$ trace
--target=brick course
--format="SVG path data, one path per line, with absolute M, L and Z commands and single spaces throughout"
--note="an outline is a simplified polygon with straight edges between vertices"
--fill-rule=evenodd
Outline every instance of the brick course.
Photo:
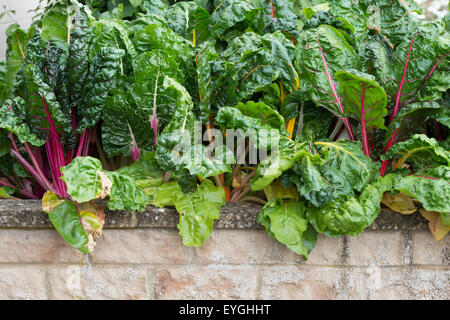
M 176 229 L 148 228 L 144 229 L 107 229 L 93 254 L 85 256 L 63 242 L 54 230 L 42 230 L 0 229 L 0 299 L 450 299 L 450 270 L 448 256 L 448 237 L 437 243 L 433 242 L 433 237 L 425 230 L 413 231 L 409 234 L 402 231 L 366 231 L 358 236 L 335 239 L 320 236 L 316 247 L 307 263 L 266 235 L 263 230 L 245 229 L 217 229 L 201 248 L 184 248 Z

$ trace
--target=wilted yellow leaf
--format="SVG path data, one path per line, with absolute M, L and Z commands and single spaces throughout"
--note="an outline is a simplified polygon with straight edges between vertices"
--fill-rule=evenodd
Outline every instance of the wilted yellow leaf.
M 382 199 L 382 203 L 391 209 L 402 214 L 411 214 L 415 212 L 417 210 L 415 205 L 412 199 L 407 195 L 403 193 L 399 193 L 395 195 L 393 195 L 389 192 L 385 192 Z
M 432 211 L 428 211 L 422 208 L 419 211 L 426 220 L 429 221 L 429 226 L 430 230 L 434 236 L 434 240 L 437 241 L 441 240 L 450 230 L 450 226 L 445 226 L 442 222 L 440 214 L 437 212 Z
M 44 195 L 42 199 L 42 209 L 43 211 L 48 213 L 52 211 L 59 205 L 65 201 L 64 199 L 61 199 L 55 194 L 50 191 L 47 191 Z
M 103 225 L 105 221 L 104 208 L 99 206 L 95 204 L 92 201 L 90 202 L 83 203 L 79 205 L 79 210 L 83 226 L 93 237 L 95 239 L 99 238 L 102 234 Z
M 296 187 L 286 188 L 281 184 L 281 182 L 277 180 L 263 189 L 268 200 L 275 198 L 297 200 L 298 196 L 298 193 Z

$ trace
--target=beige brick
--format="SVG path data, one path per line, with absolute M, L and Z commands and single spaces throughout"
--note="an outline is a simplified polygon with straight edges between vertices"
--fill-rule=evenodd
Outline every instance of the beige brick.
M 340 269 L 331 267 L 314 267 L 303 265 L 298 266 L 283 266 L 269 267 L 263 271 L 261 285 L 260 298 L 265 299 L 311 299 L 315 300 L 322 299 L 334 299 L 338 298 L 339 290 Z
M 308 260 L 304 263 L 312 265 L 341 265 L 340 256 L 342 242 L 342 238 L 332 238 L 319 234 L 317 242 L 315 247 L 310 254 Z
M 180 268 L 174 268 L 160 269 L 156 271 L 156 276 L 155 295 L 156 299 L 255 299 L 257 286 L 257 270 L 253 267 L 234 267 L 219 265 L 211 265 L 202 267 L 192 266 Z
M 365 266 L 388 266 L 401 265 L 402 263 L 403 247 L 403 237 L 401 232 L 396 231 L 392 232 L 388 231 L 377 231 L 379 232 L 366 231 L 355 237 L 350 237 L 349 245 L 350 249 L 350 265 Z
M 348 277 L 344 278 L 346 283 L 343 283 L 343 287 L 347 289 L 348 294 L 347 298 L 352 299 L 356 299 L 387 300 L 402 300 L 409 299 L 408 289 L 405 285 L 404 270 L 398 267 L 391 268 L 374 266 L 368 266 L 370 267 L 362 268 L 346 269 Z
M 27 299 L 25 300 L 43 299 L 47 298 L 45 282 L 45 270 L 39 266 L 9 266 L 0 268 L 0 299 Z
M 271 238 L 268 234 L 261 230 L 236 230 L 218 229 L 213 232 L 211 238 L 207 239 L 202 247 L 195 248 L 196 263 L 201 264 L 215 264 L 219 263 L 238 264 L 272 264 L 283 263 L 288 264 L 297 263 L 301 263 L 323 265 L 335 265 L 339 264 L 339 246 L 340 240 L 319 235 L 318 241 L 316 247 L 311 254 L 307 262 L 304 262 L 301 256 L 295 253 L 282 244 Z
M 65 242 L 55 230 L 7 230 L 0 230 L 0 263 L 77 263 L 83 260 L 83 254 Z
M 292 263 L 297 264 L 334 266 L 340 264 L 340 248 L 342 239 L 338 238 L 332 238 L 319 234 L 316 245 L 310 254 L 307 261 L 304 261 L 302 256 L 295 253 L 282 244 L 273 239 L 270 240 L 274 243 L 275 249 L 272 254 L 273 261 L 270 263 L 283 264 L 288 264 Z
M 448 235 L 439 241 L 435 243 L 433 236 L 429 230 L 420 231 L 414 232 L 413 237 L 413 264 L 426 265 L 450 265 L 450 237 Z
M 430 300 L 430 299 L 437 300 L 450 300 L 450 267 L 440 267 L 438 268 L 431 268 L 427 269 L 423 268 L 415 268 L 408 274 L 409 278 L 407 284 L 405 284 L 410 290 L 413 299 Z
M 49 269 L 50 297 L 52 299 L 132 299 L 132 300 L 149 298 L 150 287 L 146 268 L 141 266 L 126 266 L 71 265 L 63 267 L 53 267 Z
M 204 242 L 203 246 L 194 249 L 196 258 L 195 263 L 202 264 L 215 264 L 219 263 L 238 264 L 269 263 L 277 262 L 280 257 L 275 247 L 275 241 L 268 236 L 264 231 L 258 230 L 236 230 L 218 229 L 213 231 L 212 236 Z
M 109 264 L 181 264 L 190 262 L 191 250 L 182 244 L 181 238 L 176 230 L 158 229 L 141 229 L 137 230 L 105 230 L 95 249 L 94 253 L 91 255 L 94 263 Z

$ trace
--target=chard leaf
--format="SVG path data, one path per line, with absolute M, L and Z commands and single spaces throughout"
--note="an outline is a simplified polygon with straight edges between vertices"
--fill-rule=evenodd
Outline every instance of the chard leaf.
M 221 206 L 225 205 L 225 194 L 223 188 L 219 187 L 215 187 L 213 183 L 209 180 L 204 180 L 198 188 L 193 193 L 183 193 L 178 183 L 176 182 L 167 183 L 158 188 L 155 194 L 152 204 L 161 207 L 173 205 L 180 214 L 179 224 L 177 225 L 185 245 L 197 247 L 201 246 L 206 239 L 211 235 L 213 228 L 214 220 L 219 219 Z
M 153 50 L 160 50 L 164 52 L 168 55 L 174 57 L 179 63 L 180 68 L 186 77 L 184 85 L 193 96 L 198 93 L 193 86 L 196 82 L 194 75 L 195 75 L 195 69 L 194 67 L 195 57 L 192 44 L 171 30 L 157 23 L 151 23 L 146 26 L 144 30 L 137 32 L 134 36 L 133 42 L 137 52 L 139 53 L 146 52 Z
M 64 42 L 70 43 L 70 35 L 74 27 L 73 22 L 77 15 L 77 11 L 80 10 L 80 4 L 75 1 L 64 1 L 53 4 L 52 7 L 45 11 L 42 17 L 42 36 L 44 40 L 58 40 Z
M 84 228 L 80 220 L 80 216 L 74 203 L 68 200 L 60 199 L 54 194 L 48 192 L 44 195 L 43 202 L 43 210 L 48 213 L 50 220 L 55 228 L 65 241 L 82 252 L 87 253 L 91 253 L 93 250 L 93 239 Z
M 364 189 L 365 185 L 372 182 L 378 174 L 379 165 L 371 160 L 370 157 L 363 154 L 360 143 L 358 142 L 344 140 L 340 140 L 335 142 L 316 142 L 315 145 L 321 148 L 320 152 L 323 158 L 328 161 L 326 163 L 330 168 L 344 172 L 354 189 L 360 192 Z
M 338 30 L 330 26 L 322 25 L 317 28 L 306 30 L 300 34 L 298 41 L 296 55 L 295 64 L 301 75 L 300 84 L 300 88 L 305 88 L 311 100 L 317 105 L 325 107 L 337 115 L 343 115 L 344 109 L 341 102 L 341 96 L 337 87 L 333 80 L 332 80 L 336 71 L 349 69 L 357 65 L 357 56 L 354 50 Z
M 196 62 L 197 66 L 196 70 L 197 76 L 197 86 L 198 86 L 200 102 L 199 101 L 200 116 L 200 120 L 205 121 L 209 121 L 210 114 L 216 112 L 211 104 L 212 97 L 217 94 L 216 89 L 219 85 L 221 79 L 220 74 L 223 66 L 218 63 L 219 56 L 216 51 L 212 42 L 206 42 L 198 52 Z
M 10 132 L 14 133 L 18 138 L 21 143 L 29 142 L 31 144 L 35 146 L 42 146 L 45 142 L 36 135 L 25 121 L 26 119 L 25 115 L 27 111 L 25 107 L 25 103 L 23 99 L 17 96 L 14 100 L 6 100 L 4 106 L 0 108 L 0 128 L 6 129 Z
M 258 216 L 257 221 L 263 225 L 271 236 L 281 243 L 285 245 L 291 250 L 300 255 L 303 255 L 304 259 L 307 260 L 309 254 L 314 246 L 317 239 L 317 233 L 315 233 L 313 229 L 308 229 L 308 221 L 306 218 L 306 207 L 302 202 L 282 200 L 278 198 L 275 198 L 268 202 L 263 208 Z M 306 239 L 304 239 L 304 235 L 306 235 Z
M 295 43 L 295 39 L 296 39 L 303 23 L 297 19 L 297 16 L 294 11 L 295 2 L 290 0 L 273 0 L 271 1 L 260 1 L 259 5 L 261 8 L 260 14 L 263 26 L 254 29 L 259 29 L 260 28 L 266 33 L 273 33 L 277 31 L 281 31 L 285 34 L 286 38 Z
M 198 144 L 191 147 L 190 152 L 184 153 L 181 161 L 185 166 L 185 168 L 189 171 L 191 175 L 196 175 L 203 179 L 210 177 L 216 176 L 223 173 L 232 171 L 232 167 L 231 165 L 235 163 L 235 158 L 233 152 L 229 150 L 226 146 L 216 147 L 214 151 L 214 156 L 210 156 L 210 152 L 209 148 L 203 145 Z
M 256 93 L 265 91 L 276 81 L 282 81 L 286 88 L 290 90 L 297 87 L 297 73 L 292 63 L 295 53 L 295 48 L 292 43 L 287 40 L 281 32 L 261 36 L 251 31 L 234 38 L 217 59 L 217 53 L 211 44 L 206 44 L 199 53 L 201 72 L 207 72 L 199 78 L 201 91 L 201 111 L 215 114 L 222 107 L 234 105 L 245 99 L 249 99 Z
M 103 110 L 109 91 L 113 88 L 115 77 L 119 71 L 121 58 L 123 57 L 124 53 L 123 49 L 118 49 L 111 47 L 107 48 L 103 47 L 95 57 L 93 62 L 90 66 L 89 70 L 88 83 L 95 84 L 90 87 L 86 87 L 84 108 L 78 108 L 78 114 L 81 118 L 77 132 L 82 133 L 87 128 L 89 128 L 93 126 L 100 120 Z
M 0 199 L 19 199 L 13 196 L 13 195 L 16 191 L 15 189 L 10 187 L 4 186 L 5 187 L 0 187 Z
M 227 129 L 239 130 L 241 138 L 246 135 L 256 147 L 259 148 L 268 150 L 276 141 L 287 135 L 286 130 L 280 127 L 280 123 L 283 124 L 282 119 L 278 112 L 271 109 L 262 103 L 258 103 L 248 102 L 246 105 L 240 104 L 235 107 L 227 107 L 221 108 L 215 118 L 215 122 L 222 128 Z M 280 128 L 283 130 L 280 132 Z
M 419 101 L 426 101 L 439 99 L 446 90 L 450 88 L 447 69 L 450 58 L 448 54 L 449 45 L 448 40 L 443 40 L 444 27 L 439 21 L 424 21 L 418 20 L 407 27 L 411 29 L 408 33 L 401 38 L 408 39 L 402 42 L 396 47 L 392 54 L 392 61 L 391 76 L 397 89 L 395 98 L 393 98 L 395 105 L 393 116 L 395 116 L 403 105 L 407 103 Z M 445 49 L 441 47 L 443 42 L 448 44 L 444 45 Z
M 282 175 L 284 171 L 289 169 L 298 161 L 306 155 L 309 155 L 306 144 L 295 143 L 286 137 L 282 137 L 280 141 L 280 148 L 277 152 L 272 152 L 270 156 L 258 163 L 257 171 L 251 181 L 251 190 L 256 191 L 261 190 L 268 186 L 276 179 Z
M 184 38 L 193 42 L 194 46 L 198 43 L 202 42 L 210 37 L 210 33 L 208 29 L 210 21 L 210 15 L 207 10 L 192 1 L 186 2 L 179 2 L 172 5 L 164 14 L 164 16 L 168 22 L 169 28 Z
M 394 142 L 406 140 L 410 138 L 412 133 L 418 133 L 423 130 L 423 122 L 430 118 L 438 117 L 444 113 L 444 109 L 437 103 L 433 101 L 428 101 L 426 102 L 421 102 L 409 104 L 402 107 L 402 108 L 393 120 L 389 125 L 386 132 L 386 140 L 394 136 Z
M 134 108 L 129 104 L 124 95 L 118 94 L 107 98 L 103 116 L 102 135 L 103 148 L 109 158 L 120 154 L 130 156 L 137 147 L 140 150 L 148 150 L 153 144 L 153 139 L 154 133 L 151 127 L 148 114 L 143 110 L 139 108 Z
M 362 0 L 360 3 L 367 8 L 367 13 L 372 17 L 367 20 L 367 27 L 372 30 L 380 34 L 385 43 L 387 41 L 389 46 L 393 48 L 397 46 L 403 40 L 405 36 L 411 28 L 410 24 L 415 19 L 410 12 L 421 13 L 421 7 L 417 4 L 415 0 L 405 0 L 392 2 L 388 0 L 375 1 L 371 0 Z
M 394 195 L 389 192 L 385 192 L 383 196 L 382 203 L 391 209 L 402 214 L 411 214 L 417 211 L 417 209 L 411 197 L 403 193 L 398 193 Z
M 450 166 L 439 166 L 435 168 L 419 171 L 414 174 L 403 177 L 396 181 L 394 188 L 399 191 L 404 193 L 420 201 L 425 209 L 429 211 L 435 211 L 444 214 L 450 212 L 450 199 L 448 195 L 450 191 Z
M 114 172 L 107 172 L 108 178 L 112 185 L 109 194 L 109 200 L 107 204 L 110 210 L 126 210 L 144 212 L 146 208 L 150 201 L 149 196 L 138 186 L 136 181 L 132 177 Z
M 244 25 L 241 29 L 245 29 L 245 26 L 251 25 L 258 12 L 258 9 L 253 7 L 251 3 L 247 1 L 237 0 L 224 0 L 219 3 L 214 11 L 211 15 L 210 20 L 210 27 L 211 37 L 216 38 L 220 38 L 226 35 L 226 31 L 230 28 L 234 26 L 239 23 Z
M 339 71 L 335 73 L 335 78 L 340 82 L 340 89 L 344 97 L 345 111 L 347 115 L 357 119 L 360 123 L 364 135 L 367 135 L 367 131 L 372 128 L 385 128 L 384 123 L 384 118 L 387 113 L 386 104 L 387 106 L 387 97 L 384 90 L 375 80 L 373 76 L 354 70 L 347 71 Z
M 344 235 L 354 236 L 360 233 L 372 223 L 378 215 L 380 211 L 380 202 L 385 191 L 391 190 L 394 183 L 394 176 L 388 175 L 384 177 L 380 177 L 372 184 L 366 185 L 359 196 L 350 196 L 344 197 L 336 201 L 332 201 L 324 206 L 317 208 L 307 208 L 307 216 L 310 222 L 318 232 L 323 233 L 331 237 L 336 237 Z
M 266 124 L 272 128 L 279 129 L 281 133 L 286 133 L 285 129 L 286 125 L 283 117 L 275 110 L 265 104 L 260 102 L 256 103 L 252 101 L 247 101 L 245 104 L 240 102 L 234 107 L 241 111 L 243 115 L 257 119 L 263 124 Z
M 351 0 L 331 0 L 329 2 L 331 10 L 335 16 L 337 20 L 342 22 L 342 27 L 349 30 L 353 35 L 355 41 L 357 45 L 363 42 L 367 37 L 367 14 L 364 13 L 360 6 Z
M 155 152 L 153 151 L 151 152 L 143 152 L 137 161 L 129 166 L 123 167 L 117 170 L 117 173 L 129 176 L 136 180 L 143 180 L 155 178 L 161 178 L 163 174 L 159 167 L 157 162 L 155 158 Z
M 381 160 L 395 159 L 399 159 L 395 167 L 400 167 L 406 163 L 410 164 L 417 170 L 432 166 L 439 165 L 439 164 L 450 165 L 450 153 L 443 148 L 439 146 L 438 142 L 433 138 L 429 138 L 422 134 L 416 134 L 406 141 L 400 142 L 392 146 L 385 154 L 381 156 Z
M 5 83 L 7 92 L 11 92 L 14 85 L 14 82 L 17 74 L 24 63 L 27 51 L 28 42 L 32 35 L 35 29 L 31 28 L 28 32 L 23 31 L 17 24 L 11 24 L 6 31 L 7 40 L 6 41 L 7 45 L 6 56 L 6 66 Z
M 144 211 L 150 200 L 149 196 L 140 188 L 132 177 L 126 175 L 121 172 L 109 172 L 102 169 L 101 162 L 97 159 L 90 157 L 77 157 L 68 165 L 60 170 L 64 175 L 60 178 L 67 183 L 67 193 L 71 196 L 73 200 L 81 203 L 97 199 L 102 199 L 109 196 L 108 207 L 112 210 L 133 210 Z
M 449 223 L 445 224 L 441 218 L 443 216 L 439 214 L 439 213 L 431 211 L 427 211 L 423 209 L 418 210 L 424 218 L 428 221 L 429 221 L 429 226 L 431 232 L 432 232 L 435 241 L 438 241 L 445 237 L 445 236 L 450 230 L 450 225 Z
M 101 162 L 97 159 L 90 157 L 77 157 L 68 165 L 61 169 L 63 175 L 61 179 L 66 182 L 67 188 L 67 192 L 71 197 L 74 200 L 81 203 L 90 201 L 96 199 L 103 199 L 110 193 L 112 184 L 111 180 L 102 168 Z
M 144 10 L 147 14 L 152 14 L 163 15 L 163 13 L 167 10 L 169 6 L 168 1 L 164 0 L 154 0 L 148 1 L 150 0 L 147 0 L 143 1 L 142 6 Z

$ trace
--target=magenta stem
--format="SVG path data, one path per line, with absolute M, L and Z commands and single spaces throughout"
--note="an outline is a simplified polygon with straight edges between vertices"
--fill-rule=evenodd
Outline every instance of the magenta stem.
M 344 113 L 344 107 L 343 107 L 339 98 L 333 81 L 329 72 L 329 70 L 324 53 L 321 47 L 319 37 L 319 33 L 318 35 L 318 39 L 319 51 L 320 51 L 323 63 L 324 63 L 325 71 L 327 77 L 333 93 L 333 95 L 342 113 L 343 115 Z M 356 140 L 349 122 L 348 118 L 344 117 L 342 117 L 345 127 L 351 140 Z

